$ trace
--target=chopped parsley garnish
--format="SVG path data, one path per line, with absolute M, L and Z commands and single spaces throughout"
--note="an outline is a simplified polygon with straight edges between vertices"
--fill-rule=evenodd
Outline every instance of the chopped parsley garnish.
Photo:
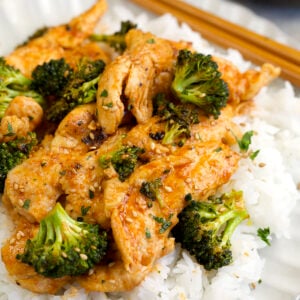
M 260 228 L 257 230 L 257 234 L 261 239 L 263 241 L 269 246 L 271 245 L 270 240 L 270 228 L 268 227 L 264 228 Z
M 108 92 L 105 88 L 101 93 L 100 96 L 103 97 L 108 97 Z
M 237 142 L 241 151 L 244 152 L 248 151 L 249 147 L 251 143 L 251 139 L 253 135 L 253 131 L 249 131 L 245 132 L 240 140 L 238 139 L 237 138 Z
M 147 239 L 151 238 L 151 234 L 148 228 L 146 228 L 145 233 L 145 235 Z
M 172 222 L 170 221 L 173 215 L 174 214 L 170 214 L 168 218 L 166 219 L 165 219 L 161 217 L 155 216 L 153 215 L 152 217 L 156 222 L 161 224 L 161 229 L 160 227 L 159 233 L 161 233 L 161 234 L 165 232 L 172 224 Z
M 88 211 L 90 210 L 91 206 L 86 206 L 88 207 L 82 206 L 81 207 L 81 215 L 83 216 L 87 215 Z
M 251 143 L 251 139 L 254 133 L 252 130 L 244 133 L 241 139 L 240 139 L 232 132 L 233 136 L 234 134 L 235 139 L 238 144 L 239 147 L 242 152 L 247 152 Z
M 92 199 L 93 199 L 95 195 L 93 190 L 89 189 L 89 198 Z
M 252 161 L 253 160 L 255 159 L 258 154 L 259 154 L 260 150 L 257 150 L 253 152 L 249 155 L 249 157 Z
M 29 209 L 31 201 L 30 199 L 26 199 L 24 202 L 23 206 L 22 207 L 27 210 Z

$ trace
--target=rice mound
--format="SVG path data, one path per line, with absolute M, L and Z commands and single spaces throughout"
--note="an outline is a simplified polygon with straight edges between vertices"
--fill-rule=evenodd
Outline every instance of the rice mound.
M 253 299 L 252 290 L 261 278 L 265 260 L 258 254 L 260 250 L 267 245 L 257 237 L 256 232 L 259 227 L 270 227 L 272 233 L 278 238 L 289 236 L 290 215 L 300 196 L 297 185 L 300 181 L 300 169 L 294 167 L 300 160 L 300 100 L 289 83 L 278 80 L 275 84 L 262 90 L 255 98 L 256 109 L 250 115 L 237 117 L 236 122 L 241 125 L 244 131 L 252 130 L 256 133 L 253 137 L 251 147 L 252 151 L 261 150 L 255 160 L 247 158 L 241 160 L 237 171 L 226 185 L 222 187 L 222 191 L 228 191 L 232 189 L 243 190 L 247 208 L 251 217 L 251 224 L 240 225 L 234 234 L 232 244 L 234 263 L 220 269 L 215 273 L 205 271 L 186 251 L 181 250 L 178 244 L 173 252 L 159 260 L 153 271 L 140 285 L 129 292 L 109 294 L 93 292 L 86 294 L 84 290 L 77 286 L 66 287 L 64 295 L 56 296 L 34 294 L 17 286 L 7 275 L 7 271 L 0 260 L 0 299 L 29 300 L 50 300 L 63 299 L 84 300 L 133 299 L 137 300 L 174 299 L 204 300 L 215 299 L 244 299 Z M 150 31 L 159 36 L 170 39 L 177 40 L 182 39 L 192 41 L 195 49 L 202 53 L 222 56 L 230 60 L 243 71 L 250 67 L 250 63 L 243 60 L 242 56 L 236 51 L 231 49 L 225 52 L 215 48 L 184 24 L 179 26 L 175 18 L 168 14 L 160 17 L 151 19 L 147 14 L 136 15 L 123 6 L 114 6 L 112 10 L 107 13 L 101 22 L 101 27 L 108 28 L 110 33 L 117 30 L 121 20 L 134 20 L 143 31 Z M 6 224 L 5 228 L 0 228 L 0 243 L 2 244 L 10 235 L 12 227 L 11 221 L 6 217 L 3 207 L 0 206 L 0 224 Z

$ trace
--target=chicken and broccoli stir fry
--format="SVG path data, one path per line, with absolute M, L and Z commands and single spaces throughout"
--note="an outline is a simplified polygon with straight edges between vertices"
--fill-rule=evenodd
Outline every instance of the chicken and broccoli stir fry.
M 139 284 L 152 269 L 158 259 L 171 251 L 177 241 L 192 254 L 209 271 L 232 263 L 230 237 L 238 224 L 249 217 L 244 204 L 241 190 L 216 197 L 220 187 L 227 183 L 236 170 L 242 155 L 232 148 L 241 136 L 240 128 L 233 122 L 233 118 L 261 88 L 279 75 L 279 69 L 267 64 L 259 70 L 252 69 L 242 73 L 231 63 L 221 58 L 195 52 L 190 42 L 167 40 L 141 30 L 132 21 L 122 22 L 120 30 L 114 34 L 94 33 L 94 28 L 106 9 L 106 1 L 99 0 L 93 7 L 67 24 L 41 30 L 7 56 L 0 59 L 0 185 L 3 204 L 15 224 L 15 232 L 2 248 L 2 258 L 9 273 L 21 286 L 34 292 L 55 294 L 66 284 L 76 281 L 87 290 L 108 292 L 129 290 Z

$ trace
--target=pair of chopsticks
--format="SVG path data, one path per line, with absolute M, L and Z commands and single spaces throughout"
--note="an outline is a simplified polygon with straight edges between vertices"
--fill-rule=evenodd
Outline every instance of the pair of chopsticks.
M 300 51 L 253 32 L 245 28 L 225 20 L 205 11 L 188 4 L 180 0 L 130 0 L 148 10 L 158 14 L 170 13 L 176 17 L 179 21 L 189 24 L 191 28 L 201 33 L 204 38 L 224 48 L 233 48 L 239 50 L 245 58 L 256 64 L 270 63 L 281 68 L 281 76 L 291 82 L 295 85 L 300 86 Z

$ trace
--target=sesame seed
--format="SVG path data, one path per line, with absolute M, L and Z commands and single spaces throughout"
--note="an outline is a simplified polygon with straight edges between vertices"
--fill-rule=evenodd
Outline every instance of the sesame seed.
M 172 192 L 173 191 L 172 187 L 168 186 L 166 186 L 164 187 L 167 192 Z
M 64 252 L 62 252 L 61 255 L 63 258 L 67 258 L 68 257 L 66 253 Z
M 80 253 L 80 258 L 83 260 L 87 260 L 88 258 L 86 254 Z
M 191 183 L 192 181 L 192 179 L 190 178 L 188 178 L 186 179 L 185 180 L 186 183 Z
M 108 264 L 108 268 L 109 266 L 110 268 L 115 265 L 115 262 L 112 262 Z
M 93 130 L 95 130 L 97 127 L 96 122 L 93 120 L 89 123 L 88 128 L 88 129 Z
M 126 221 L 130 223 L 134 222 L 132 221 L 134 220 L 128 217 L 126 217 Z
M 24 232 L 20 231 L 18 231 L 16 235 L 17 240 L 19 240 L 23 237 L 25 236 Z
M 136 211 L 132 211 L 132 215 L 135 217 L 137 217 L 138 213 Z
M 266 164 L 261 162 L 261 163 L 258 164 L 259 167 L 262 168 L 266 166 Z
M 21 199 L 18 200 L 18 205 L 21 206 L 25 205 L 24 204 L 24 201 Z
M 150 144 L 150 149 L 153 150 L 155 149 L 155 144 L 156 143 L 152 142 Z
M 73 249 L 77 252 L 80 252 L 80 249 L 77 247 Z
M 13 244 L 17 241 L 16 240 L 15 238 L 11 238 L 9 243 L 12 245 Z
M 19 186 L 18 183 L 14 183 L 13 186 L 14 190 L 18 190 Z
M 90 131 L 89 136 L 91 139 L 92 140 L 96 139 L 95 138 L 95 135 L 91 132 Z
M 89 189 L 91 192 L 95 192 L 95 190 L 94 186 L 90 186 Z
M 89 277 L 90 276 L 94 273 L 94 269 L 90 269 L 88 272 Z

